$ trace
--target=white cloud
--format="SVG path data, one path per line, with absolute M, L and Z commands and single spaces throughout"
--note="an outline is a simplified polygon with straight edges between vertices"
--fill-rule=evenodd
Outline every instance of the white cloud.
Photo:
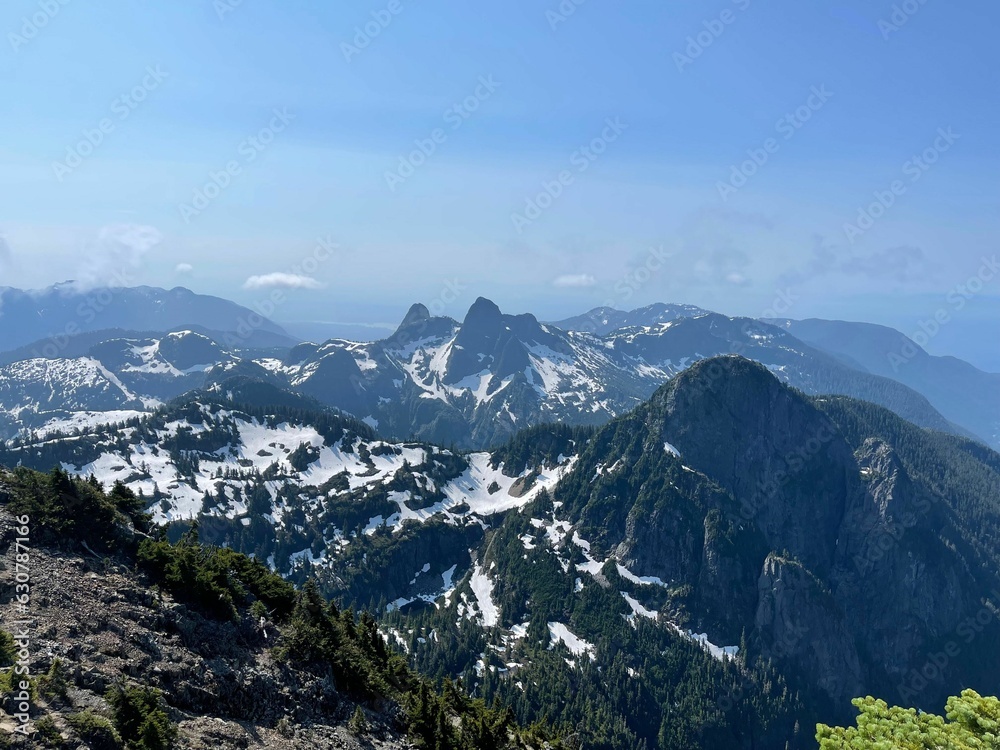
M 588 274 L 576 274 L 574 275 L 565 275 L 557 277 L 553 282 L 553 285 L 560 288 L 582 288 L 595 286 L 597 282 L 593 276 Z
M 245 281 L 243 288 L 249 290 L 272 288 L 303 289 L 319 289 L 323 287 L 322 283 L 311 277 L 295 274 L 278 272 L 252 276 Z
M 83 290 L 101 287 L 111 287 L 134 286 L 137 281 L 133 272 L 140 267 L 145 255 L 163 241 L 162 233 L 152 226 L 129 224 L 107 225 L 101 229 L 96 240 L 84 248 L 83 262 L 79 270 L 76 282 L 77 287 Z
M 192 265 L 188 263 L 179 263 L 175 268 L 175 273 L 177 274 L 186 275 L 192 273 L 194 269 Z

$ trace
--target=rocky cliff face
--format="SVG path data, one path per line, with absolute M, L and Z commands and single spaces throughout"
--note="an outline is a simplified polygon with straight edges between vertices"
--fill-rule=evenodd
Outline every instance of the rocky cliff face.
M 754 632 L 759 641 L 762 655 L 768 658 L 794 662 L 811 683 L 836 698 L 846 698 L 863 694 L 865 687 L 860 659 L 853 641 L 853 634 L 845 613 L 834 596 L 819 578 L 798 562 L 785 559 L 773 553 L 765 560 L 757 586 L 757 609 L 754 621 Z
M 664 442 L 676 446 L 687 464 L 716 481 L 739 502 L 741 517 L 756 524 L 772 549 L 784 547 L 813 569 L 827 573 L 834 559 L 838 528 L 848 499 L 862 493 L 853 454 L 829 419 L 813 407 L 806 398 L 788 389 L 758 364 L 736 357 L 716 358 L 681 375 L 652 402 L 650 415 Z
M 978 566 L 975 555 L 962 540 L 961 526 L 947 509 L 947 499 L 912 479 L 894 449 L 878 439 L 869 439 L 856 451 L 860 474 L 865 481 L 865 492 L 849 506 L 839 534 L 837 570 L 831 581 L 843 611 L 849 613 L 852 629 L 861 642 L 860 652 L 866 656 L 876 655 L 885 676 L 898 683 L 919 659 L 919 654 L 930 644 L 955 635 L 963 619 L 978 612 L 984 598 L 992 599 L 993 583 L 987 590 L 974 572 Z

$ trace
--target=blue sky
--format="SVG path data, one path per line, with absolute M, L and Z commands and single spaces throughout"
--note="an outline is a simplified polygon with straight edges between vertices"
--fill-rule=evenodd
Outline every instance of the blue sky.
M 417 299 L 459 317 L 477 295 L 489 296 L 506 308 L 556 319 L 606 302 L 624 309 L 656 301 L 689 302 L 733 314 L 761 315 L 781 299 L 794 299 L 787 315 L 866 319 L 912 327 L 996 253 L 1000 114 L 996 36 L 1000 7 L 986 0 L 883 2 L 766 3 L 758 0 L 671 3 L 584 1 L 428 4 L 413 0 L 334 3 L 300 0 L 187 0 L 183 3 L 67 0 L 11 0 L 0 13 L 0 156 L 0 285 L 37 287 L 81 276 L 97 284 L 120 268 L 136 283 L 187 287 L 252 303 L 274 284 L 294 285 L 276 319 L 393 322 Z M 893 204 L 860 233 L 850 231 L 877 191 Z M 100 144 L 90 150 L 84 139 L 105 121 Z M 980 307 L 997 292 L 989 281 L 980 292 Z M 196 209 L 198 189 L 214 195 Z M 317 251 L 320 242 L 338 244 L 335 252 Z

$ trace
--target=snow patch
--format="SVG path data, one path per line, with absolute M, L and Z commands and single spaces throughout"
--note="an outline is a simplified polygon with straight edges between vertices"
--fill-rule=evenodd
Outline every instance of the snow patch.
M 483 625 L 487 627 L 494 627 L 499 624 L 500 612 L 492 598 L 493 584 L 477 562 L 470 580 L 470 586 L 477 602 Z
M 549 622 L 548 627 L 551 639 L 550 650 L 554 648 L 558 643 L 562 643 L 568 648 L 570 652 L 576 656 L 587 656 L 592 659 L 597 648 L 592 644 L 572 633 L 566 625 L 558 622 Z
M 621 592 L 621 594 L 632 610 L 633 614 L 628 619 L 634 621 L 637 616 L 647 618 L 653 620 L 657 620 L 657 613 L 645 607 L 637 600 L 632 597 L 626 592 Z

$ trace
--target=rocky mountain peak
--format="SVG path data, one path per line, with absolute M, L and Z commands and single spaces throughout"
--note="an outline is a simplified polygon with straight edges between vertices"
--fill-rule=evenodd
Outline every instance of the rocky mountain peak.
M 652 403 L 668 411 L 673 411 L 696 408 L 706 408 L 709 401 L 718 406 L 736 411 L 758 412 L 762 401 L 768 402 L 777 397 L 784 386 L 762 365 L 738 355 L 720 355 L 696 362 L 660 389 L 653 397 Z
M 738 500 L 745 518 L 755 518 L 771 545 L 783 545 L 813 569 L 828 570 L 835 557 L 837 528 L 848 499 L 859 493 L 857 462 L 837 427 L 804 396 L 785 385 L 760 364 L 732 355 L 703 360 L 679 376 L 653 398 L 651 417 L 664 442 L 676 447 L 690 467 L 712 476 Z
M 168 362 L 182 371 L 197 366 L 209 366 L 225 360 L 225 354 L 220 346 L 207 336 L 191 331 L 180 331 L 167 334 L 159 341 L 159 354 Z
M 400 330 L 410 326 L 430 319 L 430 313 L 428 308 L 422 303 L 415 303 L 409 309 L 397 330 Z
M 463 331 L 470 335 L 481 334 L 496 331 L 503 324 L 503 315 L 499 307 L 493 302 L 483 297 L 478 297 L 468 311 L 462 325 Z

